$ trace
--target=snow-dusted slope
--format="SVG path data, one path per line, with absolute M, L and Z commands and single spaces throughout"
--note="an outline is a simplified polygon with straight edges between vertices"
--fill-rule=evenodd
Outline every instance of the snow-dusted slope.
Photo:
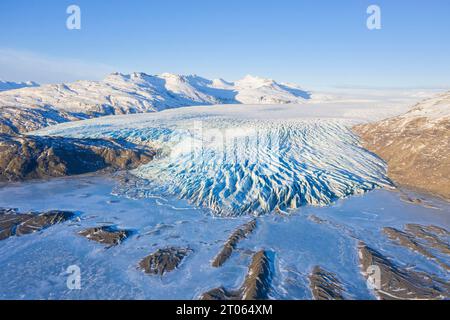
M 78 81 L 73 83 L 45 85 L 37 88 L 28 88 L 0 93 L 0 126 L 4 127 L 3 131 L 25 131 L 39 127 L 46 122 L 52 123 L 115 114 L 123 114 L 159 111 L 166 109 L 187 106 L 219 104 L 262 103 L 303 103 L 310 95 L 295 85 L 280 84 L 272 80 L 248 76 L 242 80 L 232 83 L 220 79 L 210 80 L 194 75 L 184 76 L 165 73 L 160 75 L 153 76 L 142 73 L 135 73 L 128 75 L 113 73 L 101 81 Z M 29 117 L 30 109 L 39 115 L 33 117 Z M 36 124 L 33 118 L 45 118 Z
M 198 205 L 211 208 L 220 215 L 258 214 L 298 207 L 306 204 L 325 205 L 341 198 L 389 185 L 389 181 L 386 177 L 384 162 L 360 146 L 357 139 L 348 127 L 349 119 L 304 116 L 297 106 L 261 106 L 220 106 L 185 108 L 176 110 L 169 110 L 158 113 L 108 117 L 58 125 L 36 132 L 42 135 L 58 135 L 74 137 L 107 137 L 122 138 L 140 144 L 147 144 L 160 149 L 160 158 L 135 170 L 134 174 L 147 180 L 151 188 L 144 184 L 131 186 L 124 192 L 132 196 L 151 196 L 151 189 L 160 185 L 164 190 L 189 200 Z
M 28 87 L 37 87 L 40 85 L 32 81 L 22 82 L 16 82 L 6 81 L 0 80 L 0 92 L 10 90 L 18 89 Z
M 427 119 L 427 124 L 430 125 L 435 124 L 439 122 L 450 120 L 450 91 L 449 91 L 425 100 L 419 103 L 413 107 L 410 111 L 399 117 L 407 122 L 413 121 L 418 119 L 423 118 Z
M 235 87 L 237 92 L 236 100 L 246 104 L 272 104 L 295 103 L 301 103 L 305 99 L 310 99 L 310 94 L 301 89 L 299 86 L 292 84 L 280 84 L 270 79 L 266 79 L 255 77 L 249 75 L 235 83 Z
M 418 188 L 450 199 L 450 92 L 446 92 L 417 104 L 413 109 L 402 115 L 377 122 L 359 126 L 355 128 L 365 142 L 366 147 L 379 155 L 388 162 L 390 176 L 398 183 L 409 187 Z

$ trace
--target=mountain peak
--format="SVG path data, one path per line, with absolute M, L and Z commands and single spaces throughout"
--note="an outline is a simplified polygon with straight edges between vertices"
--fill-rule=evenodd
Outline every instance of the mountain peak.
M 163 78 L 167 78 L 180 79 L 186 77 L 183 75 L 177 74 L 166 72 L 163 73 L 159 75 L 157 75 Z
M 256 88 L 266 86 L 270 86 L 276 84 L 276 82 L 272 79 L 266 78 L 250 75 L 246 75 L 243 79 L 236 81 L 236 84 L 243 87 L 251 87 Z
M 105 77 L 103 81 L 115 80 L 119 79 L 124 80 L 128 78 L 129 78 L 129 74 L 128 76 L 122 73 L 118 72 L 112 72 Z
M 229 88 L 233 87 L 234 84 L 231 82 L 229 82 L 221 78 L 217 78 L 219 79 L 213 79 L 212 81 L 212 85 L 213 87 L 222 89 Z
M 134 72 L 130 75 L 134 78 L 143 78 L 151 76 L 143 72 Z

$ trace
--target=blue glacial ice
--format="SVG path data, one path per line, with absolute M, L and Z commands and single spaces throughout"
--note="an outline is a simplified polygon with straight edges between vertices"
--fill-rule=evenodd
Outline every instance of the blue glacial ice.
M 160 151 L 157 159 L 132 171 L 134 175 L 147 180 L 151 186 L 140 185 L 140 190 L 135 190 L 134 195 L 144 197 L 156 186 L 169 193 L 188 200 L 195 205 L 209 208 L 218 216 L 235 216 L 247 214 L 259 215 L 276 211 L 288 211 L 306 205 L 325 206 L 337 200 L 383 187 L 388 187 L 392 185 L 387 177 L 385 164 L 380 158 L 361 147 L 357 138 L 350 129 L 351 121 L 329 118 L 254 119 L 211 113 L 178 114 L 169 117 L 163 112 L 154 114 L 108 117 L 59 125 L 42 130 L 36 133 L 76 137 L 104 137 L 124 139 L 134 143 L 150 145 Z

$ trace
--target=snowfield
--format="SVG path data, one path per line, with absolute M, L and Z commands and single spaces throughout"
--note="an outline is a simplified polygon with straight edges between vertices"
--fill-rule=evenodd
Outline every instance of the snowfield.
M 251 106 L 225 106 L 193 107 L 148 114 L 106 117 L 57 125 L 39 131 L 32 134 L 74 137 L 105 137 L 128 140 L 135 143 L 151 145 L 159 150 L 160 158 L 135 170 L 133 174 L 149 181 L 149 185 L 140 185 L 138 190 L 125 191 L 137 197 L 145 197 L 157 186 L 166 191 L 188 200 L 194 204 L 212 209 L 215 214 L 229 216 L 248 214 L 260 214 L 297 208 L 304 205 L 327 205 L 336 200 L 382 187 L 390 186 L 384 162 L 360 146 L 357 138 L 349 128 L 357 119 L 349 117 L 348 110 L 341 109 L 332 116 L 325 116 L 330 110 L 330 106 L 303 108 L 297 105 L 255 105 Z

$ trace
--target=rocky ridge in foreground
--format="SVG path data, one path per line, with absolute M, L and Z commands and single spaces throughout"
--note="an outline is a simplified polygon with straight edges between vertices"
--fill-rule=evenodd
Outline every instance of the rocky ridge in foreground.
M 4 240 L 13 236 L 21 236 L 37 232 L 50 227 L 56 224 L 64 222 L 71 219 L 76 216 L 73 212 L 56 210 L 39 213 L 34 212 L 24 213 L 20 213 L 13 209 L 4 209 L 0 208 L 0 240 Z
M 270 288 L 273 270 L 272 269 L 270 255 L 272 253 L 262 250 L 254 254 L 251 262 L 248 268 L 248 271 L 244 281 L 238 290 L 228 290 L 222 287 L 216 288 L 202 294 L 200 298 L 202 300 L 264 300 L 269 298 L 268 295 Z
M 189 248 L 167 247 L 169 248 L 160 249 L 141 260 L 139 264 L 140 267 L 145 273 L 155 275 L 159 275 L 161 276 L 178 268 L 181 263 L 187 256 L 193 252 L 193 250 Z
M 242 240 L 248 237 L 255 229 L 257 225 L 256 220 L 257 219 L 253 219 L 253 220 L 236 229 L 229 238 L 224 245 L 222 249 L 214 259 L 212 263 L 212 267 L 221 267 L 231 256 L 233 252 L 236 248 L 238 243 Z
M 448 299 L 450 296 L 450 286 L 445 281 L 434 276 L 423 273 L 410 270 L 406 268 L 401 268 L 392 262 L 387 258 L 364 243 L 360 242 L 358 247 L 359 259 L 362 275 L 373 284 L 373 290 L 378 298 L 384 300 L 411 300 L 424 299 L 437 300 Z
M 431 260 L 433 260 L 441 266 L 444 270 L 450 271 L 450 266 L 448 265 L 434 254 L 432 253 L 431 248 L 439 250 L 443 253 L 448 255 L 450 251 L 450 247 L 446 244 L 445 240 L 440 239 L 437 235 L 427 232 L 426 235 L 430 237 L 433 241 L 426 241 L 426 244 L 420 241 L 420 234 L 415 233 L 413 228 L 406 231 L 402 231 L 395 228 L 389 227 L 383 228 L 383 233 L 392 241 L 398 245 L 402 246 L 418 253 Z M 426 226 L 425 227 L 421 227 L 423 231 Z
M 344 300 L 343 293 L 344 290 L 341 283 L 335 274 L 326 270 L 319 266 L 315 266 L 309 276 L 310 287 L 314 300 Z
M 80 235 L 85 237 L 90 240 L 103 244 L 109 247 L 115 246 L 120 244 L 128 238 L 133 232 L 129 230 L 124 230 L 117 228 L 114 226 L 101 226 L 99 227 L 94 227 L 83 230 L 77 233 Z

